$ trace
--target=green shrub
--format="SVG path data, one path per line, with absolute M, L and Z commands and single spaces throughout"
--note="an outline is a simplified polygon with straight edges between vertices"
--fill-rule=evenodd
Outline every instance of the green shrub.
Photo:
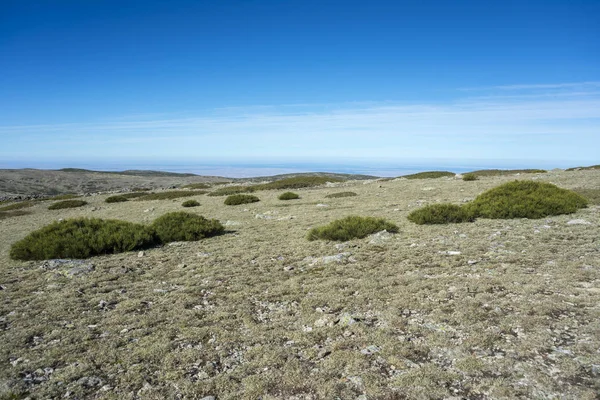
M 478 177 L 502 176 L 506 176 L 518 174 L 528 174 L 545 173 L 548 171 L 541 169 L 511 169 L 507 170 L 493 169 L 487 170 L 478 170 L 470 172 L 470 174 L 473 174 Z
M 595 170 L 600 169 L 600 165 L 594 165 L 590 166 L 580 167 L 575 167 L 566 169 L 566 171 L 570 171 L 587 170 Z
M 338 178 L 318 176 L 302 176 L 298 177 L 292 177 L 279 180 L 265 184 L 253 185 L 252 187 L 256 190 L 269 190 L 294 189 L 310 187 L 321 186 L 328 182 L 341 182 L 342 180 Z
M 189 184 L 182 186 L 182 188 L 193 189 L 208 189 L 212 186 L 206 183 L 192 183 L 190 184 Z
M 237 205 L 251 203 L 260 201 L 259 200 L 259 198 L 255 196 L 251 195 L 240 194 L 236 194 L 234 195 L 228 196 L 224 202 L 225 205 Z
M 250 186 L 226 186 L 228 187 L 223 187 L 209 193 L 208 194 L 207 196 L 227 196 L 236 194 L 253 192 L 255 189 Z
M 342 192 L 334 193 L 324 196 L 327 198 L 336 198 L 353 197 L 358 195 L 354 192 L 347 191 L 349 192 Z
M 194 196 L 205 193 L 200 191 L 178 190 L 180 191 L 167 191 L 147 194 L 143 196 L 138 197 L 138 201 L 155 200 L 163 200 L 174 199 L 183 197 L 187 197 Z
M 13 211 L 0 211 L 0 220 L 6 219 L 12 217 L 26 215 L 31 214 L 31 212 L 27 211 L 20 210 L 17 210 Z
M 200 205 L 200 203 L 198 201 L 194 200 L 188 200 L 182 203 L 183 208 L 184 207 L 196 207 Z
M 195 241 L 207 237 L 218 235 L 224 233 L 224 228 L 218 220 L 214 219 L 209 220 L 199 215 L 183 212 L 170 212 L 156 219 L 152 225 L 156 234 L 162 243 L 166 243 L 174 241 Z
M 298 199 L 301 197 L 297 194 L 292 192 L 287 192 L 280 194 L 278 197 L 279 200 L 289 200 Z
M 600 205 L 600 189 L 588 189 L 578 188 L 573 190 L 575 192 L 588 199 L 591 204 Z
M 463 181 L 473 181 L 478 180 L 478 176 L 476 174 L 472 173 L 467 173 L 463 175 L 462 178 Z
M 20 210 L 20 209 L 32 207 L 35 203 L 30 201 L 21 201 L 23 202 L 19 202 L 12 204 L 6 206 L 0 207 L 0 211 L 5 211 Z
M 126 198 L 127 199 L 133 199 L 143 197 L 148 195 L 152 193 L 138 192 L 133 192 L 129 193 L 126 193 L 119 195 Z
M 577 193 L 561 188 L 549 183 L 529 181 L 513 181 L 487 191 L 479 195 L 470 205 L 477 216 L 495 219 L 526 218 L 536 219 L 552 215 L 569 214 L 587 206 L 587 200 Z
M 105 202 L 108 203 L 113 203 L 124 202 L 128 201 L 128 198 L 126 196 L 120 195 L 114 195 L 116 196 L 111 196 L 105 199 Z
M 65 194 L 61 195 L 58 195 L 51 198 L 48 200 L 67 200 L 81 197 L 80 195 L 74 194 Z
M 441 224 L 454 223 L 471 222 L 475 220 L 475 215 L 469 206 L 460 206 L 452 204 L 434 204 L 412 211 L 407 218 L 411 221 L 417 224 Z
M 422 172 L 403 176 L 401 177 L 408 179 L 430 179 L 444 177 L 454 177 L 456 174 L 452 172 L 446 171 L 429 171 L 427 172 Z
M 310 231 L 307 238 L 312 241 L 318 239 L 340 241 L 345 241 L 357 238 L 363 238 L 371 234 L 384 230 L 393 233 L 399 232 L 397 226 L 380 218 L 353 216 L 349 216 L 345 218 L 333 221 L 327 225 L 314 228 Z
M 83 206 L 87 204 L 87 202 L 82 200 L 64 200 L 66 201 L 61 201 L 53 204 L 48 207 L 49 210 L 54 210 L 70 208 L 75 208 Z
M 151 229 L 141 225 L 122 221 L 80 218 L 56 222 L 31 233 L 23 239 L 13 244 L 10 251 L 11 258 L 21 260 L 37 260 L 59 258 L 86 258 L 96 255 L 117 253 L 150 247 L 156 243 L 156 239 Z

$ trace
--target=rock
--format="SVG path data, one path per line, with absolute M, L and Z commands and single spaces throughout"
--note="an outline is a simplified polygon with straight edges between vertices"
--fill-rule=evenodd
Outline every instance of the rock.
M 324 317 L 325 318 L 318 319 L 314 324 L 315 327 L 323 327 L 329 324 L 329 322 L 330 322 L 328 318 Z
M 587 221 L 583 219 L 574 219 L 567 222 L 567 225 L 591 225 L 591 222 Z
M 290 265 L 291 266 L 287 266 L 283 267 L 283 270 L 287 272 L 293 271 L 294 270 L 294 266 Z
M 241 225 L 241 222 L 237 221 L 227 220 L 224 224 L 224 226 L 237 226 Z
M 363 383 L 363 381 L 361 377 L 359 376 L 349 376 L 348 375 L 347 380 L 353 384 L 358 387 L 362 387 Z
M 379 347 L 374 345 L 371 345 L 361 350 L 361 353 L 365 355 L 371 355 L 380 352 L 380 348 Z
M 459 255 L 462 253 L 459 251 L 440 251 L 437 253 L 444 255 Z
M 381 231 L 376 233 L 369 236 L 369 244 L 373 244 L 378 245 L 383 244 L 393 238 L 393 234 L 387 231 L 388 230 L 383 230 Z
M 143 252 L 145 251 L 139 251 L 137 257 L 138 255 L 138 259 L 139 258 L 143 257 L 145 253 Z
M 255 217 L 257 219 L 272 220 L 277 218 L 276 216 L 266 213 L 264 214 L 256 214 Z
M 216 397 L 214 396 L 206 396 L 201 399 L 199 400 L 216 400 Z
M 322 204 L 320 203 L 315 206 L 317 207 L 330 207 L 326 204 Z
M 83 377 L 78 380 L 77 383 L 82 386 L 89 387 L 94 387 L 102 385 L 103 381 L 98 377 L 93 376 L 89 377 Z
M 336 255 L 329 256 L 325 256 L 321 258 L 323 264 L 327 264 L 335 262 L 336 263 L 340 263 L 346 260 L 352 261 L 349 259 L 352 253 L 346 252 L 344 253 L 340 253 Z
M 478 263 L 478 260 L 469 260 L 467 261 L 468 265 L 473 265 Z
M 357 322 L 349 313 L 345 313 L 341 315 L 340 315 L 339 319 L 337 323 L 341 326 L 348 326 L 353 324 Z

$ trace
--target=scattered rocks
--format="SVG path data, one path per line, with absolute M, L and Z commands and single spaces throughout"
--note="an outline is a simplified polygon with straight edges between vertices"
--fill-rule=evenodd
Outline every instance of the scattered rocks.
M 369 244 L 379 245 L 383 244 L 387 242 L 393 238 L 393 234 L 387 231 L 388 230 L 383 230 L 381 231 L 376 233 L 369 236 Z
M 365 355 L 372 355 L 376 353 L 380 352 L 381 348 L 375 345 L 371 345 L 361 350 L 361 353 Z
M 100 386 L 104 383 L 103 382 L 101 378 L 94 376 L 90 376 L 92 377 L 83 377 L 78 380 L 77 383 L 82 386 L 89 388 Z

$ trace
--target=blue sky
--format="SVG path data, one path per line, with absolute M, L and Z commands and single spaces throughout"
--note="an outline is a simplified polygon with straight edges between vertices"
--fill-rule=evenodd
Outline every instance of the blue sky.
M 371 162 L 406 163 L 425 160 L 488 161 L 486 164 L 564 166 L 600 163 L 600 3 L 596 1 L 274 1 L 258 0 L 222 1 L 65 1 L 1 1 L 0 27 L 0 166 L 83 165 L 192 163 L 271 162 Z

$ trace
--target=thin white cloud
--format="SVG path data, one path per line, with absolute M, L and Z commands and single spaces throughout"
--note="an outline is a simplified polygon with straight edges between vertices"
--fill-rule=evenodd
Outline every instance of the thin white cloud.
M 492 86 L 474 87 L 462 88 L 459 90 L 468 91 L 497 90 L 530 90 L 553 89 L 562 89 L 585 88 L 595 88 L 600 87 L 600 81 L 587 81 L 585 82 L 573 82 L 561 83 L 539 84 L 522 84 L 502 85 Z

